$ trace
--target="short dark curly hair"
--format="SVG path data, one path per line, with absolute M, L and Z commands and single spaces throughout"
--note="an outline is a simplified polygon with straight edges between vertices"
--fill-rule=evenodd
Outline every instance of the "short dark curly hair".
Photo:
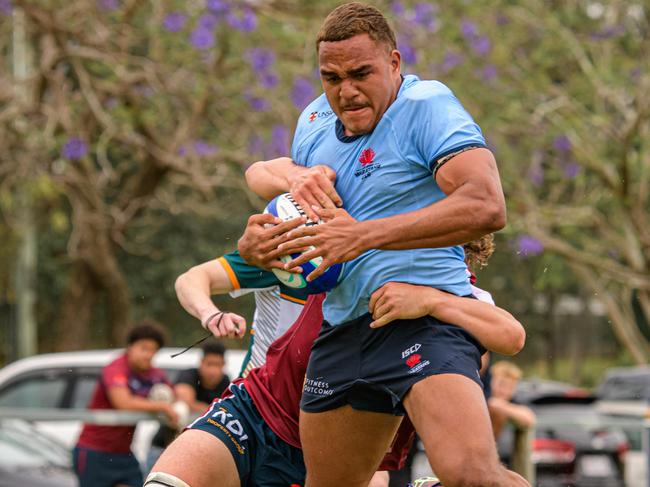
M 128 334 L 127 339 L 127 345 L 130 345 L 139 340 L 148 339 L 155 341 L 161 349 L 164 345 L 166 340 L 165 332 L 163 326 L 152 320 L 148 319 L 142 321 L 133 327 Z
M 225 354 L 225 347 L 222 343 L 215 341 L 208 341 L 201 346 L 204 356 L 209 354 L 218 355 L 223 357 Z
M 334 42 L 346 40 L 360 34 L 367 34 L 376 42 L 384 42 L 392 51 L 397 46 L 395 34 L 384 15 L 376 7 L 357 2 L 350 2 L 335 8 L 325 19 L 317 35 L 316 46 L 317 52 L 321 42 Z

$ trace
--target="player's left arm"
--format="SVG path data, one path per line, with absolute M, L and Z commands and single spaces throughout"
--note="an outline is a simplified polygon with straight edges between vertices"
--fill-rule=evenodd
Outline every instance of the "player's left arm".
M 245 334 L 246 322 L 244 318 L 234 313 L 224 312 L 220 313 L 210 296 L 214 294 L 222 294 L 232 291 L 234 287 L 223 264 L 218 260 L 212 260 L 195 266 L 179 276 L 175 283 L 175 289 L 179 302 L 188 313 L 196 318 L 201 322 L 202 326 L 212 332 L 216 336 L 241 337 Z
M 524 405 L 515 404 L 502 398 L 494 397 L 488 398 L 488 407 L 491 418 L 494 418 L 493 425 L 495 436 L 498 436 L 506 422 L 510 421 L 520 428 L 532 428 L 536 423 L 536 416 L 533 410 Z
M 444 322 L 455 324 L 467 330 L 488 350 L 506 355 L 514 355 L 523 348 L 525 341 L 525 331 L 520 322 L 504 309 L 472 298 L 461 297 L 429 287 L 393 282 L 384 285 L 372 294 L 369 304 L 369 310 L 373 317 L 372 327 L 380 327 L 398 319 L 412 319 L 430 315 Z
M 422 209 L 385 218 L 365 221 L 357 221 L 339 210 L 313 208 L 320 218 L 328 222 L 324 225 L 302 227 L 291 231 L 288 236 L 290 240 L 280 245 L 280 252 L 289 253 L 311 246 L 315 248 L 289 263 L 285 268 L 290 269 L 318 256 L 323 258 L 322 265 L 308 276 L 308 280 L 316 279 L 330 265 L 353 259 L 370 249 L 399 250 L 404 249 L 442 247 L 462 244 L 503 228 L 506 221 L 505 201 L 495 160 L 491 152 L 483 148 L 477 148 L 459 153 L 441 167 L 436 174 L 436 180 L 440 188 L 448 196 Z

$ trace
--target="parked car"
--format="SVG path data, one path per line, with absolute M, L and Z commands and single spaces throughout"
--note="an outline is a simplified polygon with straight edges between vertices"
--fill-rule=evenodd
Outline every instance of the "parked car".
M 76 487 L 77 482 L 72 469 L 70 452 L 65 446 L 41 433 L 29 424 L 21 420 L 11 419 L 1 419 L 0 424 L 0 487 Z
M 603 380 L 596 390 L 596 408 L 600 414 L 608 418 L 609 423 L 618 425 L 625 433 L 630 444 L 630 451 L 627 456 L 626 471 L 626 477 L 629 487 L 646 486 L 643 480 L 648 477 L 647 460 L 647 453 L 642 451 L 643 423 L 646 417 L 650 417 L 650 367 L 645 366 L 615 368 L 608 370 Z
M 582 397 L 591 395 L 587 390 L 566 382 L 554 381 L 536 378 L 528 378 L 519 381 L 513 400 L 518 403 L 523 404 L 529 404 L 539 398 L 549 396 Z
M 561 395 L 541 397 L 529 404 L 537 416 L 536 434 L 532 447 L 532 460 L 536 467 L 537 487 L 623 487 L 625 457 L 629 448 L 629 444 L 623 431 L 609 423 L 594 407 L 595 397 L 570 397 Z
M 606 409 L 608 413 L 614 414 L 646 416 L 650 410 L 650 366 L 645 366 L 616 368 L 608 370 L 603 380 L 596 390 L 596 395 L 599 402 L 599 407 Z
M 59 409 L 73 410 L 86 408 L 91 396 L 102 368 L 116 358 L 124 350 L 116 349 L 46 354 L 26 358 L 8 365 L 0 370 L 0 408 Z M 199 365 L 201 349 L 192 349 L 172 359 L 171 355 L 182 350 L 177 348 L 163 348 L 155 356 L 154 365 L 165 370 L 172 383 L 181 371 Z M 58 440 L 70 448 L 76 443 L 82 424 L 78 421 L 53 421 L 44 420 L 33 422 L 36 428 Z M 144 460 L 152 437 L 157 429 L 158 421 L 153 420 L 139 422 L 134 436 L 133 451 L 140 461 Z M 237 377 L 245 355 L 244 350 L 227 350 L 225 355 L 226 363 L 225 371 L 232 378 Z

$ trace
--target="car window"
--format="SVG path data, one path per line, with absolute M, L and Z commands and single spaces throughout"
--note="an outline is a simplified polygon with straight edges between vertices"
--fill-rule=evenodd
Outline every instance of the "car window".
M 607 380 L 601 387 L 598 395 L 600 399 L 613 400 L 642 400 L 650 397 L 650 376 L 641 376 L 619 377 L 613 377 Z
M 83 409 L 87 408 L 99 378 L 99 373 L 92 375 L 84 375 L 77 377 L 70 402 L 70 408 L 76 408 Z
M 70 456 L 64 447 L 42 435 L 32 428 L 26 425 L 15 424 L 10 420 L 0 422 L 0 466 L 13 469 L 20 468 L 33 468 L 49 466 L 70 467 Z
M 55 408 L 60 407 L 63 394 L 66 388 L 68 379 L 64 376 L 49 376 L 42 375 L 38 376 L 31 376 L 9 385 L 6 389 L 0 391 L 0 407 L 41 408 Z

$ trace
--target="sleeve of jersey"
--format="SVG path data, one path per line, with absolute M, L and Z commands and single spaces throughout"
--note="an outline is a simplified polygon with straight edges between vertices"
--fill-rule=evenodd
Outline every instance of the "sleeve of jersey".
M 128 371 L 124 370 L 120 367 L 113 364 L 112 365 L 104 368 L 101 375 L 105 388 L 120 387 L 128 387 Z
M 306 158 L 304 152 L 303 154 L 302 146 L 304 129 L 302 127 L 304 115 L 304 111 L 299 118 L 297 124 L 291 148 L 291 157 L 293 161 L 297 164 L 302 166 L 306 166 Z
M 417 122 L 415 129 L 415 138 L 416 150 L 420 155 L 422 163 L 434 174 L 442 165 L 456 155 L 469 149 L 486 147 L 486 143 L 480 128 L 449 89 L 445 86 L 439 83 L 434 92 L 431 96 L 424 97 L 413 101 L 415 113 L 414 117 Z
M 225 270 L 235 290 L 244 289 L 260 289 L 270 287 L 279 284 L 278 280 L 272 272 L 264 270 L 249 264 L 235 251 L 219 258 L 218 260 Z

